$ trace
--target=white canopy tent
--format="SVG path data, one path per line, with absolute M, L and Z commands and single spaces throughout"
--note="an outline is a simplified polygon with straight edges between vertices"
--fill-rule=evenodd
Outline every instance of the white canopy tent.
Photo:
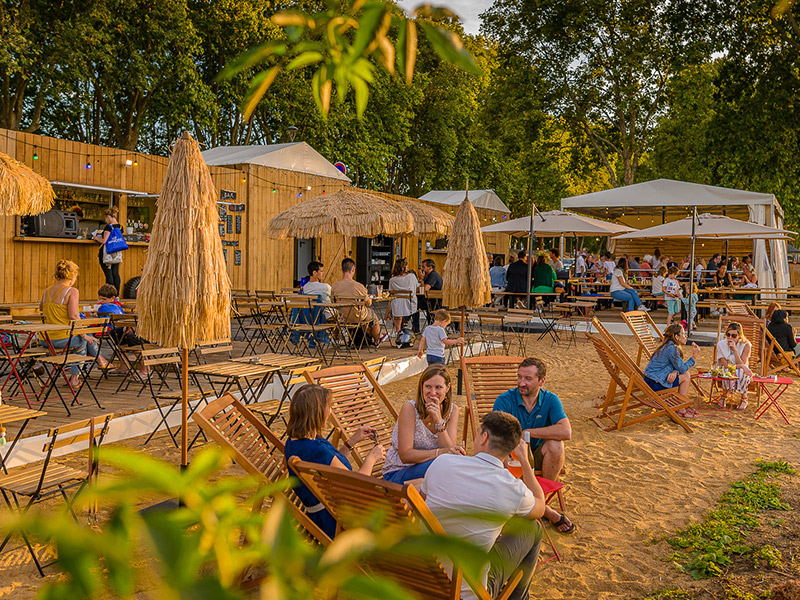
M 532 230 L 536 237 L 562 237 L 566 235 L 587 236 L 608 236 L 633 231 L 633 228 L 560 210 L 554 210 L 542 213 L 537 211 L 532 225 L 530 216 L 523 217 L 483 227 L 481 232 L 488 233 L 506 233 L 519 237 L 527 237 Z
M 482 208 L 510 214 L 510 210 L 497 195 L 494 190 L 488 190 L 443 190 L 431 191 L 419 198 L 420 200 L 453 206 L 460 206 L 465 197 L 477 208 Z
M 561 208 L 599 216 L 613 217 L 625 210 L 685 216 L 688 208 L 704 208 L 704 212 L 714 210 L 703 207 L 715 207 L 719 212 L 728 207 L 747 208 L 750 222 L 779 229 L 783 229 L 783 211 L 773 195 L 664 179 L 657 180 L 561 199 Z M 785 239 L 769 239 L 771 264 L 766 249 L 766 240 L 757 238 L 753 242 L 753 259 L 760 286 L 765 287 L 788 287 L 790 283 Z
M 208 165 L 221 166 L 244 164 L 252 164 L 277 169 L 300 172 L 350 182 L 351 180 L 307 143 L 303 142 L 295 142 L 267 145 L 227 146 L 217 147 L 207 150 L 202 153 L 204 159 Z

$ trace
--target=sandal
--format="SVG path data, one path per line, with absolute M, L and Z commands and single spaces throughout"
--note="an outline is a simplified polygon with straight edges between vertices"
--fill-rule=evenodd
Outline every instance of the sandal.
M 555 523 L 550 522 L 557 532 L 566 535 L 570 535 L 574 533 L 576 528 L 575 523 L 570 522 L 568 529 L 563 531 L 558 528 L 561 526 L 567 524 L 567 518 L 565 514 L 561 514 L 559 520 Z
M 748 403 L 747 399 L 742 399 L 740 403 L 737 407 L 737 410 L 744 410 L 748 407 Z
M 683 418 L 696 418 L 700 416 L 693 408 L 687 408 L 682 411 L 676 411 L 677 415 Z

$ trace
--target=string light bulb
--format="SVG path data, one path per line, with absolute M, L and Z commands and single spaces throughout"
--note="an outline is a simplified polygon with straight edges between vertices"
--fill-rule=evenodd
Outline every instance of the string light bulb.
M 133 161 L 133 166 L 136 167 L 138 167 L 138 161 L 135 157 Z
M 306 190 L 310 191 L 313 188 L 310 185 L 306 187 Z
M 88 154 L 87 156 L 87 162 L 85 166 L 86 169 L 90 169 L 92 168 L 92 164 L 90 160 L 90 156 Z
M 272 192 L 274 195 L 277 191 L 275 188 L 272 188 Z
M 34 146 L 34 150 L 32 159 L 35 161 L 39 159 L 39 157 L 36 149 L 37 147 L 38 146 Z
M 298 194 L 299 195 L 297 196 L 302 198 L 303 197 L 303 193 L 301 192 L 299 192 Z

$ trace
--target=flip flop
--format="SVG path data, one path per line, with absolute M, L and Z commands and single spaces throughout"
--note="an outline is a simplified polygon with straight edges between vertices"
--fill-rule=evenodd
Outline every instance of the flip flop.
M 565 515 L 561 514 L 558 522 L 554 523 L 551 522 L 552 525 L 558 533 L 565 535 L 570 535 L 574 533 L 576 528 L 575 523 L 571 523 L 568 529 L 563 531 L 558 528 L 567 523 L 567 519 Z

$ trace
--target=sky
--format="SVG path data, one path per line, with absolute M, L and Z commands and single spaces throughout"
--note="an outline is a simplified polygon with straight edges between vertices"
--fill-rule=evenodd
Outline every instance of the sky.
M 408 12 L 420 4 L 428 3 L 438 5 L 445 6 L 460 16 L 467 34 L 475 34 L 479 33 L 480 23 L 479 15 L 487 10 L 492 5 L 492 0 L 398 0 L 398 4 Z

